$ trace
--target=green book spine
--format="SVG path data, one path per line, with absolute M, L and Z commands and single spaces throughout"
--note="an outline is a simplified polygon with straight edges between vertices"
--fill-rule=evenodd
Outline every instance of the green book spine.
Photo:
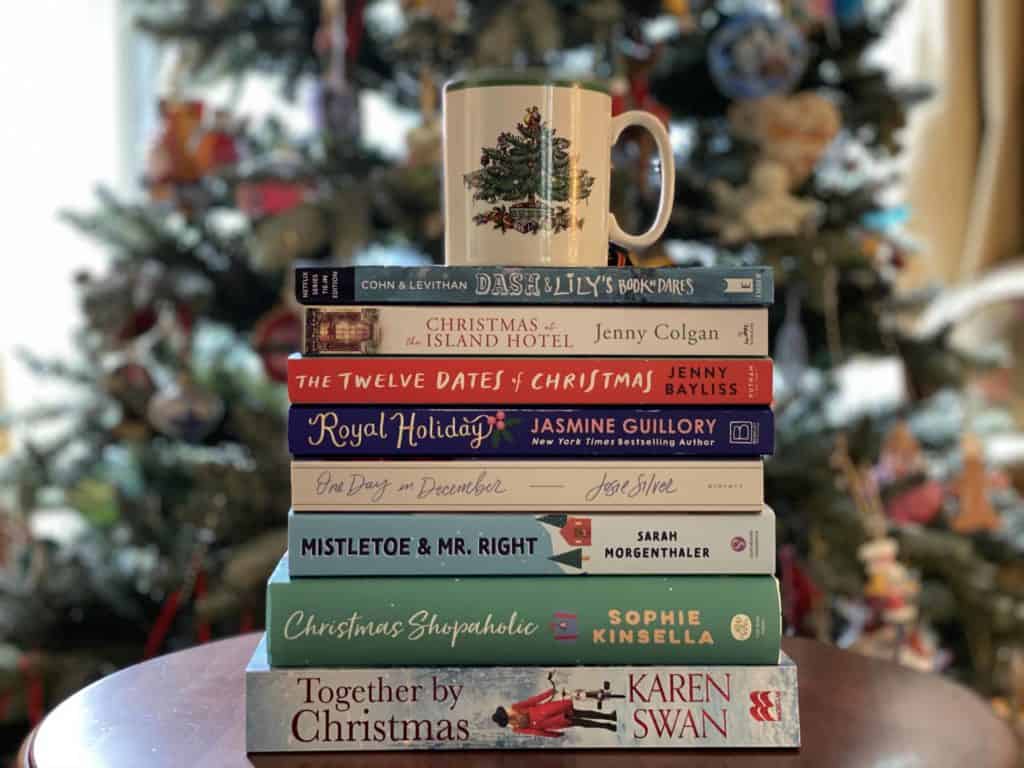
M 269 580 L 267 599 L 268 658 L 271 666 L 420 666 L 628 664 L 659 665 L 753 665 L 778 663 L 782 625 L 777 583 L 772 576 L 588 576 L 577 580 L 548 577 L 426 577 L 289 579 L 286 556 Z

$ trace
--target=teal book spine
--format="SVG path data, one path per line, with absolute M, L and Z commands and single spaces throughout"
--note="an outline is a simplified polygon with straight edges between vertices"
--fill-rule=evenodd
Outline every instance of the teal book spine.
M 773 272 L 767 267 L 673 267 L 647 268 L 625 267 L 606 268 L 512 267 L 493 266 L 461 267 L 452 266 L 401 267 L 356 266 L 352 267 L 298 267 L 295 271 L 295 297 L 300 304 L 344 305 L 357 304 L 450 304 L 651 305 L 767 305 L 773 303 Z
M 781 619 L 777 581 L 771 576 L 588 576 L 577 580 L 545 577 L 397 577 L 290 579 L 286 555 L 270 578 L 267 596 L 267 643 L 270 666 L 473 666 L 610 664 L 665 665 L 769 665 L 778 663 L 781 639 Z

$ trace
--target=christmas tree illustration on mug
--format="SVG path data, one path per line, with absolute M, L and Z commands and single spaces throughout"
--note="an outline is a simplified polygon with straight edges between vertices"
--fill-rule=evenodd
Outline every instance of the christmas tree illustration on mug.
M 482 147 L 481 168 L 464 175 L 464 184 L 473 191 L 473 200 L 489 203 L 510 203 L 510 205 L 494 205 L 488 210 L 472 217 L 477 225 L 491 224 L 503 233 L 512 230 L 526 235 L 549 231 L 555 233 L 583 226 L 583 218 L 574 219 L 571 214 L 573 203 L 589 198 L 595 179 L 589 172 L 579 166 L 579 157 L 569 153 L 571 142 L 542 120 L 539 108 L 534 106 L 527 108 L 523 121 L 517 124 L 515 133 L 504 131 L 499 134 L 496 147 Z

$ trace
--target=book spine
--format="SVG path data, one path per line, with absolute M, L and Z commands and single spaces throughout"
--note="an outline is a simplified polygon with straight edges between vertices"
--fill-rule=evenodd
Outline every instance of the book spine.
M 581 409 L 411 408 L 324 406 L 291 406 L 287 428 L 291 454 L 310 457 L 471 457 L 606 456 L 610 457 L 679 456 L 759 456 L 773 452 L 773 419 L 769 408 L 747 409 L 672 408 L 653 410 L 585 408 Z
M 306 669 L 269 668 L 262 641 L 246 671 L 246 747 L 249 752 L 305 752 L 402 750 L 652 748 L 795 748 L 800 746 L 797 669 L 789 659 L 771 666 L 526 667 L 522 666 L 355 668 L 326 667 Z M 546 729 L 536 730 L 520 725 L 517 716 L 535 712 L 564 715 L 564 726 L 549 722 Z
M 378 357 L 316 358 L 293 356 L 288 361 L 288 390 L 291 403 L 353 404 L 563 405 L 766 405 L 772 401 L 772 363 L 771 359 L 605 358 L 444 358 Z
M 773 303 L 773 276 L 770 267 L 728 268 L 607 268 L 439 267 L 351 267 L 299 267 L 295 273 L 295 296 L 300 304 L 315 305 L 388 304 L 471 304 L 684 305 L 766 305 Z
M 381 305 L 344 307 L 312 306 L 305 307 L 303 350 L 305 355 L 531 355 L 550 356 L 583 355 L 629 356 L 662 355 L 766 356 L 768 352 L 768 308 L 704 308 L 596 307 L 454 307 Z
M 575 515 L 556 513 L 536 516 L 525 514 L 367 514 L 359 515 L 290 513 L 287 526 L 290 576 L 516 576 L 680 574 L 714 575 L 729 574 L 774 574 L 775 557 L 775 517 L 769 507 L 759 513 L 704 515 Z
M 782 636 L 778 586 L 773 576 L 590 576 L 579 580 L 544 577 L 364 577 L 354 589 L 352 579 L 289 579 L 285 557 L 267 585 L 267 647 L 270 666 L 428 666 L 617 664 L 673 665 L 698 664 L 776 664 Z
M 664 461 L 560 460 L 531 461 L 482 459 L 437 461 L 293 461 L 291 465 L 292 507 L 297 511 L 381 511 L 598 512 L 731 512 L 759 511 L 763 505 L 762 460 L 672 460 Z

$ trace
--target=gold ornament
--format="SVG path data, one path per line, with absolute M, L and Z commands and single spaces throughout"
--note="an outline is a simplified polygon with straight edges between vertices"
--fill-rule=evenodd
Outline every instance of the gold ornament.
M 407 154 L 407 164 L 412 168 L 429 167 L 440 167 L 442 163 L 442 150 L 443 130 L 442 123 L 437 112 L 437 88 L 429 68 L 424 67 L 420 74 L 420 110 L 422 118 L 422 123 L 412 129 L 406 134 Z
M 710 189 L 717 211 L 714 221 L 723 243 L 732 244 L 748 240 L 779 236 L 793 236 L 812 229 L 819 215 L 820 207 L 816 201 L 796 197 L 789 193 L 789 174 L 784 166 L 778 163 L 761 161 L 753 168 L 750 179 L 744 187 L 734 187 L 721 180 L 711 181 Z
M 841 128 L 841 117 L 838 109 L 831 101 L 816 93 L 803 92 L 791 95 L 773 95 L 759 99 L 733 103 L 728 112 L 729 122 L 735 134 L 759 145 L 762 159 L 783 165 L 789 173 L 789 182 L 791 189 L 801 185 L 810 175 L 818 161 Z
M 997 530 L 1001 525 L 1001 520 L 988 498 L 988 486 L 981 442 L 976 435 L 969 432 L 963 435 L 961 441 L 961 450 L 963 458 L 963 469 L 956 483 L 959 499 L 959 511 L 951 523 L 951 528 L 958 533 L 967 534 Z

